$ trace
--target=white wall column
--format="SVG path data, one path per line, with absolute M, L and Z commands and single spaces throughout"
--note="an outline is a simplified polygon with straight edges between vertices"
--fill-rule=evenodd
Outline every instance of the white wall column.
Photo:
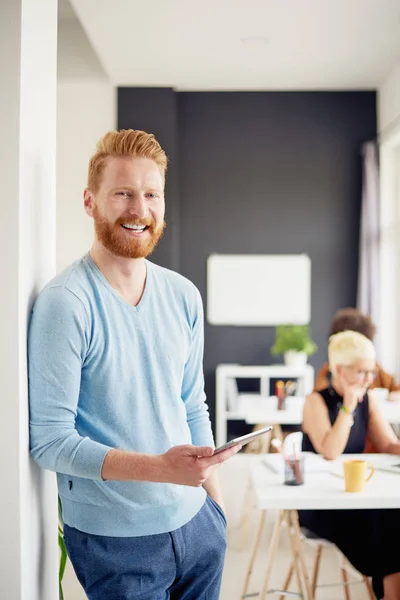
M 1 482 L 0 505 L 0 597 L 9 600 L 56 600 L 58 596 L 57 495 L 54 474 L 41 472 L 29 457 L 26 339 L 30 309 L 36 294 L 55 273 L 55 203 L 56 135 L 57 2 L 52 0 L 0 0 L 0 173 L 0 279 L 1 283 L 0 306 L 0 370 L 1 392 L 0 433 L 0 470 Z

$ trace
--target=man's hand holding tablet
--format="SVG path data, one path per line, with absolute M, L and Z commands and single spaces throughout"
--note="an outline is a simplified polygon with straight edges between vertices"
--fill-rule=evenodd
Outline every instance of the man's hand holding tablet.
M 162 482 L 174 483 L 182 485 L 199 486 L 203 484 L 212 473 L 218 465 L 224 462 L 239 451 L 243 445 L 248 443 L 257 437 L 271 431 L 272 427 L 267 427 L 262 429 L 234 439 L 214 450 L 210 447 L 206 446 L 182 445 L 173 447 L 165 453 L 158 456 L 159 467 L 155 481 Z
M 251 433 L 234 439 L 219 447 L 214 450 L 214 455 L 215 455 L 229 448 L 239 444 L 241 446 L 247 444 L 260 435 L 262 435 L 272 430 L 272 426 L 268 426 L 268 427 L 261 429 Z

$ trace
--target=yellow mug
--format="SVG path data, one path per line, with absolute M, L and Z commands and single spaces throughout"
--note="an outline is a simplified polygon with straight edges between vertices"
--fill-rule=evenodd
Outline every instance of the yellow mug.
M 363 460 L 346 460 L 343 464 L 344 469 L 345 489 L 346 492 L 362 492 L 366 483 L 371 479 L 375 471 L 375 466 Z M 372 470 L 366 478 L 367 469 L 369 468 Z

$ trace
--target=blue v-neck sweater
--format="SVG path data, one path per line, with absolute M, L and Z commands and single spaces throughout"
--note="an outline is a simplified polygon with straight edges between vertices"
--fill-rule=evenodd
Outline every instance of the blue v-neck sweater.
M 138 306 L 134 307 L 123 300 L 109 284 L 90 257 L 86 255 L 49 283 L 40 294 L 34 306 L 30 324 L 28 346 L 31 454 L 42 467 L 56 471 L 65 524 L 88 533 L 111 536 L 138 536 L 172 531 L 186 523 L 199 511 L 205 500 L 205 489 L 172 484 L 130 481 L 104 481 L 101 477 L 102 464 L 108 451 L 113 448 L 160 455 L 173 446 L 183 444 L 214 445 L 207 406 L 205 402 L 203 370 L 203 314 L 200 294 L 193 284 L 180 275 L 145 260 L 147 272 L 145 290 Z

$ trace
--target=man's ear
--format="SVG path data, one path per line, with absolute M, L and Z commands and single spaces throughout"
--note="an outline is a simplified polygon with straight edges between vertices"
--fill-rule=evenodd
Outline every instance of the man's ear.
M 92 192 L 87 188 L 86 188 L 83 195 L 84 199 L 84 208 L 87 214 L 91 217 L 93 217 L 93 212 L 94 198 Z

